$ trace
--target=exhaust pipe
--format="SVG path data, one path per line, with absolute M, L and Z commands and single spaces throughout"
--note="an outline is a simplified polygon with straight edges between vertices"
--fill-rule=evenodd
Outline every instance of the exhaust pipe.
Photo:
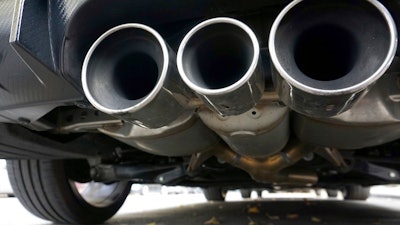
M 384 73 L 391 64 L 397 48 L 397 33 L 394 21 L 387 9 L 376 0 L 355 0 L 351 1 L 345 0 L 293 0 L 279 15 L 273 24 L 269 39 L 269 48 L 271 59 L 273 64 L 274 82 L 281 99 L 294 110 L 305 115 L 316 117 L 330 117 L 341 113 L 349 109 Z
M 258 101 L 261 97 L 264 90 L 264 75 L 262 71 L 259 54 L 259 45 L 256 37 L 252 30 L 245 24 L 235 19 L 222 17 L 204 21 L 193 28 L 184 38 L 179 48 L 177 56 L 177 66 L 182 79 L 199 97 L 210 109 L 222 116 L 238 115 L 251 109 Z
M 107 31 L 92 45 L 85 58 L 82 71 L 82 84 L 84 92 L 87 98 L 94 107 L 101 111 L 146 128 L 157 128 L 168 125 L 179 117 L 185 111 L 185 104 L 189 101 L 190 91 L 184 89 L 184 83 L 180 80 L 175 63 L 175 55 L 157 32 L 150 27 L 140 24 L 133 23 L 117 26 Z

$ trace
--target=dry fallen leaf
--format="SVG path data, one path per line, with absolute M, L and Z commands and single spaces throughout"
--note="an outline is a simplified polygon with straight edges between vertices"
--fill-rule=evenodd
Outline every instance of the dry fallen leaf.
M 307 206 L 317 205 L 316 204 L 315 202 L 311 202 L 306 199 L 304 199 L 304 204 Z
M 317 217 L 313 217 L 315 216 L 311 217 L 311 221 L 317 223 L 321 222 L 321 219 Z
M 249 223 L 248 225 L 259 225 L 257 223 L 253 221 L 250 217 L 248 217 Z
M 249 214 L 256 214 L 260 213 L 260 211 L 258 207 L 256 206 L 252 206 L 248 208 L 247 211 Z
M 212 217 L 211 219 L 205 222 L 204 221 L 204 225 L 220 225 L 220 224 L 219 220 L 215 217 Z
M 266 215 L 270 220 L 280 220 L 280 217 L 275 215 L 269 215 L 267 212 Z
M 298 219 L 299 217 L 299 215 L 297 214 L 287 214 L 286 217 L 288 219 Z

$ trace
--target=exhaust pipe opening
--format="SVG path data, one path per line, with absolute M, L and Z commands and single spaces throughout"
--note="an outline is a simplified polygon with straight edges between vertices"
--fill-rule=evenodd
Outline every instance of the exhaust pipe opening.
M 331 24 L 320 25 L 310 28 L 299 35 L 298 39 L 294 47 L 294 59 L 300 71 L 312 79 L 320 81 L 332 81 L 343 77 L 350 72 L 355 65 L 356 61 L 359 56 L 359 47 L 355 37 L 351 32 L 340 26 Z
M 162 54 L 163 50 L 161 45 L 153 33 L 136 26 L 124 26 L 115 28 L 109 31 L 95 42 L 88 54 L 85 61 L 85 73 L 83 76 L 84 88 L 86 88 L 85 92 L 92 104 L 100 108 L 105 112 L 112 113 L 131 108 L 136 106 L 152 93 L 162 78 L 162 73 L 166 73 L 163 69 L 165 63 L 168 63 L 168 55 L 166 60 Z
M 228 116 L 241 114 L 251 109 L 261 97 L 264 90 L 264 75 L 260 63 L 258 41 L 253 31 L 245 24 L 235 19 L 222 17 L 207 20 L 194 27 L 184 38 L 179 48 L 177 56 L 177 63 L 179 72 L 183 80 L 203 101 L 209 108 L 220 115 Z
M 294 0 L 279 14 L 271 29 L 269 41 L 269 49 L 272 62 L 274 66 L 274 82 L 281 98 L 286 104 L 296 111 L 307 115 L 319 117 L 327 117 L 336 115 L 349 109 L 384 73 L 391 64 L 397 48 L 397 31 L 392 17 L 385 7 L 376 0 Z
M 87 98 L 94 107 L 105 113 L 113 115 L 124 120 L 146 128 L 159 128 L 170 124 L 178 118 L 186 109 L 186 103 L 190 97 L 190 92 L 186 90 L 178 74 L 175 63 L 175 55 L 159 34 L 151 28 L 142 24 L 131 23 L 118 26 L 107 31 L 91 46 L 85 58 L 82 70 L 82 86 Z
M 156 63 L 153 58 L 146 54 L 142 53 L 134 53 L 129 55 L 122 57 L 117 63 L 114 70 L 114 76 L 115 90 L 120 92 L 121 97 L 125 98 L 128 100 L 137 100 L 142 98 L 146 96 L 154 87 L 157 82 L 159 75 L 159 69 Z M 141 84 L 137 86 L 139 87 L 132 88 L 133 84 Z
M 182 57 L 185 61 L 183 68 L 188 79 L 195 85 L 204 89 L 219 89 L 227 87 L 239 81 L 247 71 L 251 65 L 254 51 L 250 37 L 240 28 L 234 24 L 216 24 L 202 28 L 191 37 L 186 44 L 185 51 L 183 51 Z

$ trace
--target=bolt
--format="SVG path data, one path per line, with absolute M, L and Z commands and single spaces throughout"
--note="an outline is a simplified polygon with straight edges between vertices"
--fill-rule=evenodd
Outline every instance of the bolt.
M 117 157 L 122 158 L 123 154 L 123 151 L 121 147 L 117 147 L 116 146 L 115 150 L 114 154 L 115 153 Z
M 90 170 L 90 174 L 92 178 L 97 178 L 101 175 L 99 175 L 99 170 L 98 172 L 97 168 L 91 168 Z
M 81 108 L 91 108 L 91 105 L 86 101 L 78 101 L 74 103 L 76 104 L 75 105 Z
M 398 175 L 394 172 L 393 171 L 389 172 L 389 177 L 392 178 L 396 178 L 397 176 Z
M 82 111 L 80 114 L 80 119 L 83 120 L 87 118 L 88 114 L 88 112 L 86 111 Z
M 303 161 L 304 160 L 308 162 L 312 161 L 314 158 L 314 154 L 311 152 L 307 154 L 303 157 Z
M 326 111 L 332 111 L 335 107 L 335 105 L 330 105 L 326 106 Z
M 159 181 L 162 182 L 164 181 L 164 179 L 162 175 L 160 178 L 159 176 Z
M 32 122 L 28 119 L 23 117 L 19 117 L 21 118 L 18 118 L 18 122 L 22 125 L 28 125 Z
M 400 76 L 398 76 L 397 79 L 397 87 L 400 88 Z

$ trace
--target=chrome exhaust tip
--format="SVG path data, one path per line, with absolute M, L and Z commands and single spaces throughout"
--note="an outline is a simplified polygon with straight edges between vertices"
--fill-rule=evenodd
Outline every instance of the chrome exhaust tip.
M 274 72 L 274 83 L 282 100 L 290 107 L 297 112 L 314 117 L 330 117 L 341 113 L 349 109 L 385 72 L 393 60 L 397 46 L 397 33 L 395 24 L 390 14 L 382 4 L 375 0 L 356 0 L 352 1 L 344 0 L 294 0 L 279 14 L 272 26 L 269 39 L 269 49 Z
M 221 115 L 227 116 L 232 115 L 237 115 L 245 112 L 252 108 L 258 101 L 261 97 L 264 90 L 264 75 L 261 67 L 258 41 L 253 31 L 245 24 L 235 19 L 229 18 L 221 17 L 207 20 L 199 24 L 189 31 L 181 43 L 177 55 L 177 66 L 182 79 L 203 101 L 209 108 Z
M 133 23 L 117 26 L 107 31 L 96 40 L 88 52 L 83 63 L 82 76 L 82 84 L 84 92 L 88 100 L 94 107 L 103 112 L 144 127 L 155 128 L 167 125 L 179 117 L 185 109 L 183 105 L 187 95 L 183 89 L 184 85 L 180 79 L 175 64 L 175 56 L 162 37 L 152 28 L 142 24 Z

